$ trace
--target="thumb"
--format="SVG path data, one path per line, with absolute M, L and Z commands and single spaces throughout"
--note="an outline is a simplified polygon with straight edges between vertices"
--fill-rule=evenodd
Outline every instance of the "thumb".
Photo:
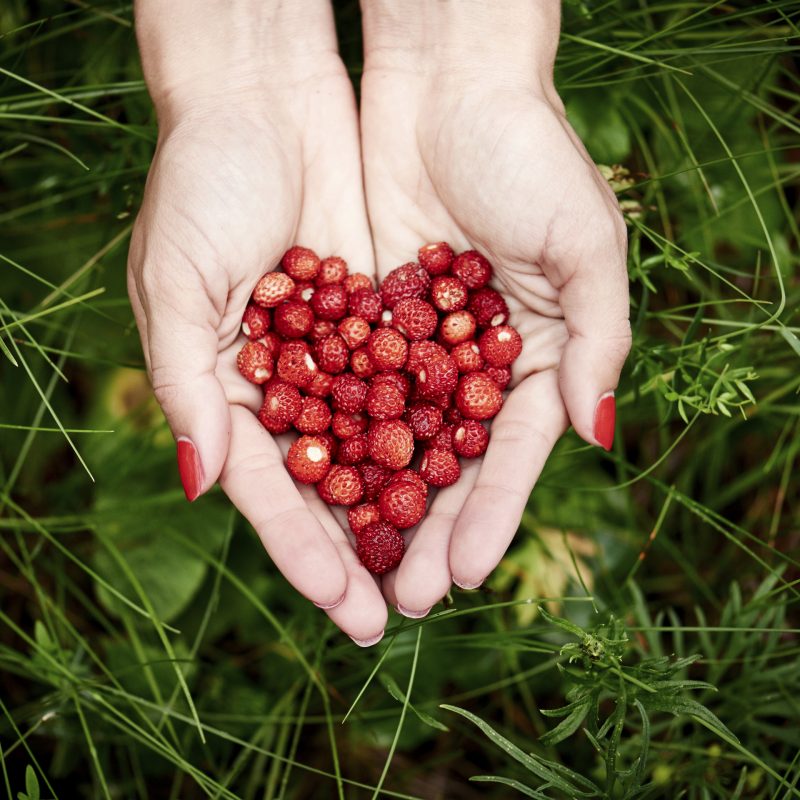
M 574 429 L 587 442 L 610 450 L 614 439 L 616 408 L 614 394 L 623 366 L 631 347 L 628 282 L 626 264 L 626 232 L 624 222 L 615 213 L 604 231 L 592 230 L 591 244 L 582 246 L 573 239 L 568 253 L 570 257 L 556 264 L 552 270 L 558 278 L 552 281 L 559 289 L 559 299 L 569 336 L 559 367 L 559 383 L 561 394 Z

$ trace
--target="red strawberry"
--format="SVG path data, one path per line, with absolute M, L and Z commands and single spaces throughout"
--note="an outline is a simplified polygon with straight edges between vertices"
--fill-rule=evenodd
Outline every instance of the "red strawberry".
M 365 345 L 352 352 L 350 360 L 350 367 L 353 373 L 358 377 L 362 379 L 367 379 L 374 375 L 376 371 L 374 364 Z
M 257 284 L 253 292 L 253 301 L 260 306 L 267 308 L 274 307 L 286 300 L 294 293 L 295 284 L 291 277 L 284 273 L 271 272 L 264 275 Z
M 476 331 L 476 321 L 472 314 L 467 311 L 463 310 L 450 313 L 442 320 L 439 331 L 441 339 L 446 345 L 451 346 L 473 339 Z
M 360 413 L 351 414 L 340 411 L 334 411 L 332 418 L 331 428 L 334 435 L 340 439 L 345 439 L 366 432 L 368 425 L 368 419 L 364 414 Z
M 316 344 L 315 351 L 315 355 L 319 368 L 329 373 L 336 374 L 344 371 L 349 362 L 350 352 L 344 339 L 337 333 L 333 333 L 320 339 Z
M 342 320 L 338 326 L 338 331 L 346 343 L 350 350 L 354 350 L 366 344 L 371 331 L 369 323 L 365 319 L 355 316 L 349 316 Z
M 348 295 L 360 290 L 372 290 L 373 286 L 372 281 L 368 276 L 362 273 L 354 273 L 347 275 L 343 283 Z
M 390 481 L 380 494 L 378 503 L 382 519 L 390 523 L 398 529 L 406 529 L 414 526 L 421 520 L 424 515 L 426 507 L 426 495 L 409 480 L 401 480 L 396 482 Z
M 315 287 L 313 283 L 309 281 L 295 281 L 295 289 L 292 295 L 289 299 L 296 301 L 309 302 L 315 291 Z
M 310 331 L 314 322 L 314 313 L 310 305 L 303 301 L 291 300 L 282 304 L 275 309 L 274 316 L 275 331 L 285 338 L 296 338 L 306 336 Z
M 413 434 L 408 426 L 399 420 L 378 420 L 371 424 L 368 433 L 369 453 L 371 458 L 377 463 L 390 469 L 397 470 L 407 466 L 413 456 L 414 444 Z
M 405 543 L 402 535 L 392 526 L 386 522 L 381 521 L 367 525 L 357 537 L 356 544 L 357 555 L 365 567 L 374 574 L 383 574 L 393 569 L 401 562 L 405 549 Z
M 351 507 L 347 512 L 348 522 L 353 533 L 357 536 L 361 534 L 367 526 L 380 521 L 380 513 L 378 505 L 373 502 L 365 502 Z
M 404 336 L 393 328 L 378 328 L 371 333 L 367 345 L 369 354 L 375 367 L 379 370 L 395 370 L 400 369 L 405 365 L 408 354 L 408 343 Z
M 442 424 L 442 410 L 430 403 L 424 402 L 416 402 L 408 407 L 403 417 L 403 421 L 409 426 L 415 439 L 421 441 L 427 441 L 437 434 Z
M 507 367 L 502 367 L 488 366 L 485 371 L 488 376 L 497 384 L 501 391 L 506 389 L 511 379 L 511 370 Z
M 447 272 L 450 268 L 454 257 L 454 253 L 451 247 L 445 242 L 440 242 L 436 243 L 428 244 L 419 249 L 418 254 L 419 262 L 426 270 L 431 275 L 440 275 Z
M 287 432 L 302 410 L 302 399 L 297 387 L 282 380 L 274 380 L 265 387 L 264 401 L 257 416 L 267 430 L 275 434 Z
M 366 500 L 373 501 L 377 499 L 382 489 L 388 482 L 392 476 L 392 472 L 387 468 L 371 461 L 367 461 L 359 464 L 359 470 L 363 480 L 365 489 L 364 495 Z
M 370 385 L 374 387 L 387 384 L 394 386 L 405 398 L 409 395 L 410 387 L 410 381 L 405 375 L 397 371 L 388 371 L 377 374 L 370 382 Z
M 443 411 L 443 420 L 445 424 L 458 425 L 464 418 L 456 406 L 452 405 Z
M 271 324 L 271 318 L 270 311 L 257 305 L 250 303 L 245 310 L 242 321 L 242 332 L 251 340 L 257 340 L 264 336 L 270 330 Z
M 437 432 L 426 444 L 429 449 L 444 450 L 449 450 L 453 449 L 453 436 L 455 425 L 451 423 L 443 423 Z
M 428 494 L 428 486 L 420 476 L 419 473 L 409 468 L 405 468 L 393 473 L 388 481 L 387 485 L 394 485 L 400 482 L 405 482 L 410 483 L 421 493 L 427 498 Z
M 416 375 L 424 364 L 436 358 L 447 355 L 447 350 L 438 343 L 431 341 L 419 341 L 410 343 L 408 358 L 406 364 L 406 371 Z
M 347 314 L 348 304 L 348 294 L 341 284 L 332 284 L 319 287 L 314 293 L 310 301 L 313 311 L 319 319 L 335 321 L 341 319 Z
M 507 324 L 509 316 L 509 310 L 505 300 L 500 293 L 488 286 L 471 293 L 467 308 L 474 316 L 479 327 L 486 327 Z
M 237 355 L 237 366 L 241 374 L 249 381 L 256 384 L 263 384 L 272 377 L 274 366 L 273 360 L 268 349 L 261 342 L 247 341 Z
M 338 463 L 346 465 L 354 465 L 363 462 L 368 456 L 368 443 L 366 434 L 360 433 L 345 439 L 340 443 L 337 456 Z
M 487 430 L 477 420 L 465 419 L 455 428 L 452 439 L 453 450 L 459 455 L 466 458 L 475 458 L 481 456 L 487 449 L 489 438 Z
M 330 505 L 344 505 L 349 506 L 359 502 L 363 496 L 364 488 L 363 481 L 357 467 L 334 464 L 317 486 L 318 493 L 323 500 Z
M 489 365 L 495 367 L 505 367 L 513 363 L 520 354 L 522 349 L 522 340 L 520 335 L 513 327 L 506 325 L 499 325 L 488 329 L 480 336 L 479 345 L 481 354 Z
M 496 383 L 484 372 L 473 372 L 463 376 L 459 382 L 455 396 L 458 409 L 466 419 L 484 420 L 489 419 L 495 416 L 502 406 L 503 400 L 501 392 Z
M 462 280 L 469 289 L 473 290 L 482 288 L 487 285 L 492 276 L 492 267 L 488 260 L 475 250 L 470 250 L 462 253 L 455 257 L 451 267 L 451 274 Z
M 294 479 L 305 484 L 312 484 L 321 481 L 326 475 L 331 467 L 331 456 L 329 448 L 324 439 L 314 436 L 304 435 L 299 438 L 290 446 L 287 456 L 287 469 Z
M 260 340 L 263 345 L 267 348 L 273 360 L 277 360 L 283 343 L 282 339 L 275 332 L 267 332 Z
M 305 389 L 307 394 L 320 398 L 324 398 L 331 394 L 333 380 L 333 376 L 318 369 L 310 384 Z
M 316 278 L 316 285 L 319 287 L 330 285 L 341 284 L 346 279 L 348 272 L 348 267 L 346 261 L 339 257 L 329 257 L 321 260 L 320 269 Z
M 325 401 L 317 397 L 311 396 L 303 397 L 301 411 L 294 421 L 294 425 L 300 433 L 307 434 L 320 434 L 327 430 L 330 426 L 332 415 L 329 407 Z
M 454 346 L 450 353 L 451 356 L 455 362 L 460 373 L 466 373 L 483 369 L 484 365 L 484 360 L 477 344 L 473 341 L 467 341 Z
M 393 323 L 393 314 L 392 310 L 385 309 L 381 312 L 381 316 L 377 326 L 381 327 L 391 327 Z
M 307 343 L 300 341 L 288 341 L 283 344 L 277 362 L 277 372 L 280 379 L 301 387 L 307 387 L 312 381 L 318 369 L 317 365 L 312 357 Z
M 425 269 L 418 264 L 411 262 L 393 269 L 385 278 L 380 288 L 380 292 L 384 305 L 391 310 L 400 300 L 408 298 L 424 298 L 430 286 L 430 278 Z
M 371 418 L 383 420 L 400 418 L 405 408 L 405 394 L 392 384 L 384 382 L 370 385 L 366 398 L 366 407 L 367 413 Z
M 407 298 L 398 302 L 393 310 L 392 325 L 411 341 L 427 339 L 432 336 L 436 329 L 438 318 L 436 311 L 429 303 L 417 298 Z
M 440 488 L 454 484 L 460 478 L 460 468 L 457 456 L 452 450 L 441 449 L 427 449 L 420 466 L 420 475 L 429 485 Z
M 381 314 L 383 310 L 383 303 L 379 294 L 371 289 L 358 289 L 350 295 L 348 301 L 348 309 L 350 314 L 362 318 L 368 322 L 373 324 L 378 322 L 381 318 Z
M 448 354 L 430 360 L 418 371 L 416 385 L 421 398 L 430 399 L 450 395 L 455 389 L 458 382 L 458 369 L 454 360 Z
M 295 280 L 302 281 L 308 281 L 313 280 L 319 271 L 320 265 L 320 258 L 310 249 L 298 246 L 294 246 L 285 253 L 281 261 L 281 265 L 285 273 Z
M 458 278 L 448 275 L 442 275 L 433 279 L 430 291 L 431 301 L 435 308 L 443 312 L 449 312 L 461 310 L 466 307 L 468 299 L 468 291 L 466 285 Z
M 349 414 L 354 414 L 361 411 L 365 405 L 367 390 L 367 385 L 364 381 L 349 373 L 345 373 L 334 378 L 332 389 L 333 404 L 336 410 Z
M 337 332 L 336 323 L 329 320 L 316 319 L 313 325 L 309 335 L 310 340 L 315 343 L 319 341 L 323 338 Z

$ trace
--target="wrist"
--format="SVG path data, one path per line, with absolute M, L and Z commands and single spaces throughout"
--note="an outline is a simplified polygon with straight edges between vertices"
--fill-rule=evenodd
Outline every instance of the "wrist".
M 180 118 L 189 113 L 224 106 L 230 101 L 245 110 L 250 103 L 263 106 L 265 94 L 293 86 L 340 65 L 332 14 L 328 0 L 306 0 L 302 3 L 282 3 L 277 0 L 169 0 L 135 0 L 136 30 L 145 79 L 160 120 Z
M 415 0 L 411 9 L 408 3 L 399 4 L 391 0 L 362 0 L 365 59 L 365 70 L 406 72 L 441 81 L 465 84 L 490 81 L 500 86 L 517 86 L 548 90 L 552 85 L 552 76 L 560 28 L 560 3 L 556 0 L 506 0 L 502 3 L 487 3 L 482 0 Z

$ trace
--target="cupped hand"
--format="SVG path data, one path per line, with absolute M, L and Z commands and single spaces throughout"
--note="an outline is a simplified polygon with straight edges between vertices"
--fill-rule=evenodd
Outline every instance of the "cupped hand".
M 464 461 L 461 481 L 437 494 L 425 519 L 409 538 L 408 550 L 398 569 L 383 578 L 384 596 L 408 616 L 421 616 L 449 590 L 452 581 L 465 588 L 477 587 L 497 565 L 516 532 L 525 504 L 551 450 L 570 422 L 584 441 L 610 448 L 613 435 L 613 393 L 630 346 L 625 228 L 616 200 L 568 123 L 558 96 L 545 82 L 495 81 L 472 76 L 468 81 L 422 68 L 397 68 L 395 60 L 379 51 L 367 64 L 363 80 L 361 117 L 366 191 L 379 275 L 412 258 L 421 242 L 447 240 L 457 251 L 476 248 L 494 264 L 494 283 L 504 295 L 511 311 L 510 322 L 523 336 L 523 352 L 513 367 L 509 395 L 492 425 L 489 448 L 481 461 Z
M 338 57 L 317 56 L 311 72 L 290 82 L 278 74 L 270 84 L 265 76 L 256 91 L 228 89 L 224 94 L 198 99 L 160 116 L 159 140 L 133 236 L 129 255 L 129 289 L 153 388 L 177 442 L 181 474 L 190 500 L 220 481 L 225 492 L 255 528 L 274 562 L 300 593 L 327 610 L 334 622 L 356 640 L 370 640 L 382 633 L 388 613 L 377 584 L 359 562 L 342 528 L 311 486 L 298 488 L 285 469 L 283 455 L 289 443 L 268 435 L 256 418 L 263 391 L 240 377 L 234 360 L 244 340 L 240 332 L 242 314 L 255 284 L 293 243 L 302 243 L 323 255 L 336 254 L 347 259 L 352 270 L 374 274 L 371 244 L 363 198 L 356 109 L 350 81 Z

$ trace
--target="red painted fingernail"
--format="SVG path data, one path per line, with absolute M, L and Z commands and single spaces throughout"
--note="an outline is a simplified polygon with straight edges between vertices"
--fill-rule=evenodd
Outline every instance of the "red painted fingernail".
M 177 457 L 180 476 L 187 499 L 191 502 L 200 495 L 203 482 L 202 466 L 196 448 L 189 439 L 182 437 L 177 440 Z
M 605 450 L 610 451 L 613 444 L 615 427 L 616 409 L 614 392 L 609 392 L 601 397 L 596 406 L 594 418 L 594 436 L 597 441 Z

